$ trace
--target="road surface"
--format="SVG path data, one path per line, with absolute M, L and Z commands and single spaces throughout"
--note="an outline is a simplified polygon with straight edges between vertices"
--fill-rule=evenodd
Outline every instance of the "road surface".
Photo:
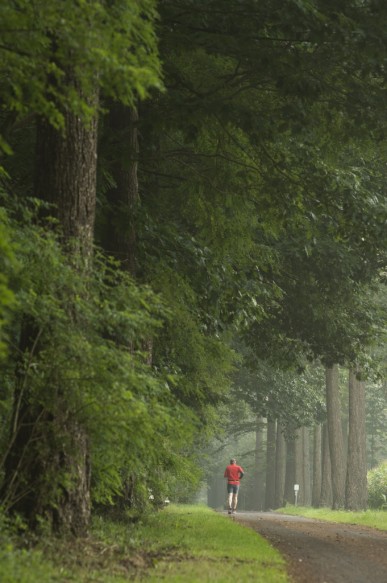
M 358 525 L 341 524 L 315 520 L 302 517 L 265 512 L 240 512 L 229 518 L 253 529 L 269 540 L 272 545 L 278 549 L 288 562 L 288 572 L 296 583 L 387 583 L 387 533 Z

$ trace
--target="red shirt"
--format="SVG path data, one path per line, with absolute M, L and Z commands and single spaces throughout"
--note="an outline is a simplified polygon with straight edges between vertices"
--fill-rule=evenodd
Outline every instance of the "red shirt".
M 235 464 L 231 464 L 226 467 L 226 469 L 224 473 L 224 477 L 227 478 L 229 484 L 238 485 L 240 484 L 240 475 L 244 475 L 244 471 L 241 466 Z

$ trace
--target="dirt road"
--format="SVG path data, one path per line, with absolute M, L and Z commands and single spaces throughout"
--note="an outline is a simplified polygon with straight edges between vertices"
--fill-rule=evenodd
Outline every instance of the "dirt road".
M 252 528 L 269 540 L 288 560 L 289 572 L 295 583 L 387 583 L 387 533 L 361 526 L 332 523 L 299 517 L 265 512 L 241 512 L 231 518 L 242 524 Z

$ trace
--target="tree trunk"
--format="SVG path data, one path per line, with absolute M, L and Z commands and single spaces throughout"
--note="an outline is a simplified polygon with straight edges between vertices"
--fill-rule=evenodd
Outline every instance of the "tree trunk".
M 59 532 L 70 532 L 77 535 L 86 533 L 90 516 L 90 475 L 88 434 L 77 418 L 61 386 L 50 386 L 51 400 L 42 406 L 39 396 L 32 395 L 26 375 L 18 381 L 15 393 L 11 441 L 4 465 L 5 474 L 3 492 L 8 508 L 23 515 L 33 527 L 41 517 L 48 519 L 52 527 Z M 54 204 L 49 214 L 55 214 L 60 222 L 64 246 L 74 259 L 77 269 L 86 270 L 90 268 L 92 257 L 96 191 L 97 117 L 87 124 L 67 109 L 65 116 L 65 130 L 63 135 L 43 120 L 37 124 L 37 151 L 35 195 Z M 20 344 L 21 354 L 31 354 L 40 349 L 38 341 L 39 331 L 34 329 L 34 323 L 28 322 L 22 327 Z M 92 97 L 92 105 L 96 105 L 96 97 Z
M 285 488 L 285 503 L 294 504 L 295 497 L 294 493 L 295 475 L 295 438 L 288 438 L 286 441 L 286 465 Z
M 312 506 L 317 508 L 320 504 L 322 484 L 322 435 L 321 424 L 317 424 L 314 428 L 313 451 L 313 475 L 312 498 Z
M 268 419 L 267 428 L 266 462 L 266 481 L 265 504 L 265 509 L 270 509 L 274 508 L 275 486 L 275 466 L 276 444 L 276 421 Z
M 367 474 L 366 451 L 365 397 L 365 383 L 357 378 L 355 371 L 349 370 L 349 425 L 348 448 L 348 456 L 346 486 L 346 509 L 354 511 L 363 510 L 367 508 Z
M 310 432 L 308 427 L 304 427 L 302 431 L 302 435 L 303 463 L 303 473 L 304 491 L 304 495 L 303 506 L 311 506 L 311 482 L 310 459 Z
M 332 509 L 339 509 L 344 507 L 345 499 L 345 463 L 341 418 L 341 409 L 339 392 L 338 373 L 338 366 L 334 365 L 326 368 L 326 390 L 327 412 L 327 421 L 331 464 L 332 486 L 332 494 L 333 498 Z
M 284 506 L 285 481 L 286 467 L 286 444 L 282 429 L 281 423 L 277 420 L 276 457 L 275 486 L 274 508 L 279 508 Z
M 321 490 L 320 507 L 331 507 L 333 499 L 332 494 L 332 484 L 331 465 L 329 445 L 329 440 L 327 423 L 324 423 L 322 430 L 322 473 Z
M 96 199 L 97 126 L 97 117 L 85 124 L 78 116 L 67 111 L 65 115 L 65 135 L 61 134 L 44 120 L 39 122 L 37 132 L 37 146 L 35 192 L 36 197 L 46 200 L 54 205 L 50 213 L 56 215 L 59 220 L 62 229 L 65 245 L 70 245 L 70 251 L 81 254 L 87 261 L 91 258 L 94 239 L 94 230 Z M 96 104 L 95 97 L 92 105 Z
M 253 488 L 252 497 L 253 509 L 260 511 L 263 509 L 264 503 L 263 492 L 264 494 L 264 481 L 265 477 L 264 472 L 264 451 L 263 432 L 264 420 L 258 415 L 256 429 L 255 452 L 255 461 L 253 479 Z
M 108 121 L 111 132 L 111 148 L 114 155 L 114 160 L 112 164 L 112 174 L 116 185 L 109 191 L 108 196 L 110 209 L 108 221 L 107 248 L 121 263 L 122 268 L 134 275 L 136 274 L 136 248 L 135 213 L 139 200 L 138 167 L 139 146 L 138 141 L 138 113 L 135 107 L 131 108 L 115 101 L 111 106 Z
M 109 202 L 109 207 L 107 223 L 106 248 L 120 263 L 121 269 L 128 272 L 134 277 L 139 277 L 136 253 L 136 213 L 139 201 L 138 164 L 139 152 L 138 129 L 139 117 L 137 107 L 130 107 L 118 102 L 114 102 L 110 104 L 108 121 L 110 133 L 109 153 L 113 152 L 114 157 L 111 166 L 112 175 L 116 185 L 108 191 L 107 197 Z M 151 366 L 153 359 L 153 339 L 149 338 L 142 341 L 141 350 L 146 356 L 146 364 Z M 132 501 L 124 496 L 123 503 L 132 506 Z M 135 346 L 128 346 L 128 351 L 134 351 Z M 134 484 L 138 483 L 133 479 Z
M 303 463 L 304 463 L 303 448 L 303 428 L 298 428 L 296 432 L 295 449 L 295 484 L 299 484 L 298 499 L 298 505 L 304 505 L 305 495 L 304 470 Z

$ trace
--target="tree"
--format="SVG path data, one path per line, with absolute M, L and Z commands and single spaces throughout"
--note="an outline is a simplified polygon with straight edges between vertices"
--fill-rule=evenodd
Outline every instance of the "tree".
M 273 509 L 275 506 L 275 495 L 276 463 L 276 424 L 275 420 L 268 419 L 267 424 L 266 458 L 266 479 L 265 502 L 265 509 Z
M 321 424 L 316 424 L 314 428 L 313 449 L 313 470 L 312 493 L 312 507 L 319 507 L 320 503 L 321 490 L 322 486 L 322 429 Z
M 2 63 L 3 70 L 11 69 L 13 82 L 5 86 L 5 105 L 19 113 L 29 111 L 38 115 L 36 145 L 35 196 L 51 203 L 50 213 L 58 218 L 64 247 L 70 255 L 75 268 L 87 278 L 90 271 L 93 251 L 96 189 L 97 133 L 98 96 L 100 87 L 129 104 L 136 95 L 143 96 L 149 86 L 157 82 L 157 62 L 154 56 L 154 37 L 152 33 L 152 3 L 144 2 L 133 10 L 128 2 L 115 3 L 107 9 L 101 2 L 81 5 L 71 1 L 49 8 L 39 5 L 32 10 L 28 2 L 17 8 L 7 5 L 7 27 L 19 18 L 24 26 L 15 37 L 6 27 L 6 44 L 1 47 L 11 55 Z M 20 364 L 20 379 L 15 389 L 11 439 L 4 464 L 5 472 L 3 491 L 9 507 L 22 513 L 34 525 L 39 515 L 45 516 L 57 530 L 78 534 L 86 531 L 90 514 L 90 476 L 89 441 L 86 427 L 58 379 L 46 378 L 46 383 L 51 386 L 53 400 L 47 407 L 42 395 L 34 393 L 33 385 Z M 31 318 L 22 324 L 19 344 L 22 357 L 30 358 L 36 351 L 45 352 L 47 339 L 37 318 Z M 76 321 L 76 297 L 67 296 L 67 309 Z M 134 50 L 136 41 L 146 39 L 151 43 L 147 49 L 141 45 Z M 24 75 L 27 71 L 32 74 L 28 93 Z M 48 480 L 53 492 L 47 496 Z M 105 56 L 111 51 L 108 67 Z M 36 433 L 41 445 L 36 447 Z M 133 34 L 136 25 L 142 26 Z M 41 390 L 47 390 L 43 382 Z
M 320 499 L 319 506 L 326 507 L 330 507 L 332 504 L 332 479 L 331 460 L 329 446 L 328 426 L 327 423 L 324 423 L 322 431 L 323 432 L 322 447 L 322 474 L 321 495 Z
M 326 388 L 327 410 L 327 427 L 329 439 L 329 447 L 331 463 L 332 488 L 333 502 L 332 507 L 335 509 L 343 508 L 345 503 L 345 469 L 343 443 L 341 420 L 341 407 L 339 398 L 338 375 L 338 369 L 337 365 L 333 365 L 326 368 Z
M 286 443 L 282 428 L 280 422 L 277 422 L 276 451 L 276 464 L 275 481 L 275 485 L 274 508 L 278 508 L 284 506 L 285 479 L 286 475 Z
M 353 370 L 349 370 L 349 424 L 348 453 L 346 485 L 345 507 L 349 510 L 363 510 L 367 508 L 367 474 L 366 451 L 365 401 L 365 385 L 364 381 L 358 378 L 360 372 Z

